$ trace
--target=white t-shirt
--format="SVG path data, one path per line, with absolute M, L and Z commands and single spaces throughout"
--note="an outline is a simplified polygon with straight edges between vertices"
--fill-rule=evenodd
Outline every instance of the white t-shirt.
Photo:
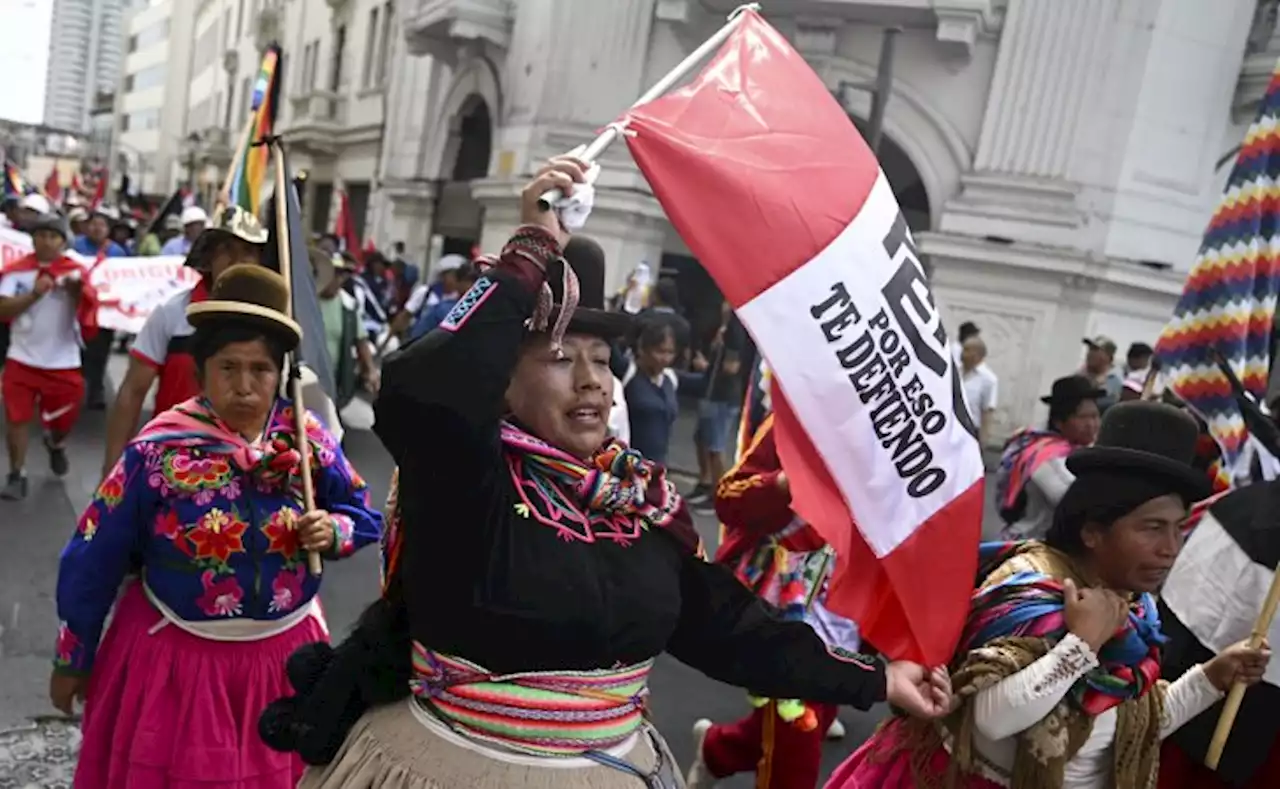
M 966 403 L 969 409 L 970 415 L 975 425 L 980 426 L 983 413 L 996 409 L 997 402 L 998 379 L 994 372 L 983 362 L 969 372 L 960 371 L 964 388 Z
M 81 365 L 81 336 L 77 318 L 78 296 L 73 296 L 61 287 L 55 287 L 35 302 L 22 314 L 12 321 L 7 358 L 35 368 L 53 370 L 78 369 Z M 34 270 L 8 273 L 0 277 L 0 297 L 18 297 L 34 291 L 38 272 Z
M 190 336 L 195 331 L 186 318 L 186 309 L 191 299 L 191 290 L 189 289 L 172 296 L 153 310 L 147 318 L 132 345 L 132 352 L 157 366 L 163 365 L 167 357 L 170 344 L 174 338 Z

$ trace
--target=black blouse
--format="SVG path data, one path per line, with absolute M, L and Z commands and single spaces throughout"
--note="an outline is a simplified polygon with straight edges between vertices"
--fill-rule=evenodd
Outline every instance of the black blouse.
M 782 620 L 721 566 L 708 563 L 695 554 L 696 536 L 685 513 L 670 527 L 643 532 L 634 540 L 568 538 L 560 531 L 523 516 L 498 437 L 504 397 L 544 272 L 510 248 L 472 293 L 450 317 L 455 329 L 438 328 L 386 361 L 375 430 L 400 466 L 399 498 L 405 534 L 399 569 L 413 638 L 429 648 L 467 659 L 497 673 L 543 670 L 587 670 L 640 662 L 665 651 L 716 679 L 769 697 L 796 698 L 867 708 L 886 697 L 883 665 L 862 655 L 833 655 L 807 624 Z

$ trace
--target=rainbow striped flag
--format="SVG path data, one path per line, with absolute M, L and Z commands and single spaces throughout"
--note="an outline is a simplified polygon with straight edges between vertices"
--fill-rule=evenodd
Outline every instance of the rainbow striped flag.
M 268 145 L 253 145 L 272 136 L 278 108 L 280 83 L 279 72 L 281 48 L 273 43 L 265 52 L 254 87 L 251 102 L 252 126 L 249 132 L 249 144 L 242 146 L 243 152 L 239 160 L 234 163 L 228 183 L 228 195 L 230 202 L 258 216 L 262 200 L 263 185 L 267 177 L 270 150 Z
M 1223 452 L 1217 482 L 1229 483 L 1246 443 L 1247 429 L 1228 380 L 1211 357 L 1214 349 L 1225 358 L 1247 390 L 1261 401 L 1268 383 L 1275 312 L 1280 291 L 1280 65 L 1278 61 L 1255 120 L 1246 135 L 1222 197 L 1204 235 L 1200 250 L 1172 317 L 1156 343 L 1156 355 L 1172 390 L 1204 419 Z
M 20 199 L 30 191 L 17 166 L 5 161 L 3 167 L 3 174 L 2 195 L 3 199 Z

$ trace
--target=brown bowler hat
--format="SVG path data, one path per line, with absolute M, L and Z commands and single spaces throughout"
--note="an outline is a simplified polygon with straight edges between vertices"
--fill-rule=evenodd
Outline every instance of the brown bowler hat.
M 252 323 L 280 338 L 284 343 L 286 351 L 295 349 L 301 341 L 302 329 L 288 314 L 290 294 L 287 283 L 279 273 L 259 265 L 248 263 L 230 265 L 215 281 L 208 300 L 190 304 L 185 311 L 191 326 L 198 328 L 203 321 L 224 320 Z

